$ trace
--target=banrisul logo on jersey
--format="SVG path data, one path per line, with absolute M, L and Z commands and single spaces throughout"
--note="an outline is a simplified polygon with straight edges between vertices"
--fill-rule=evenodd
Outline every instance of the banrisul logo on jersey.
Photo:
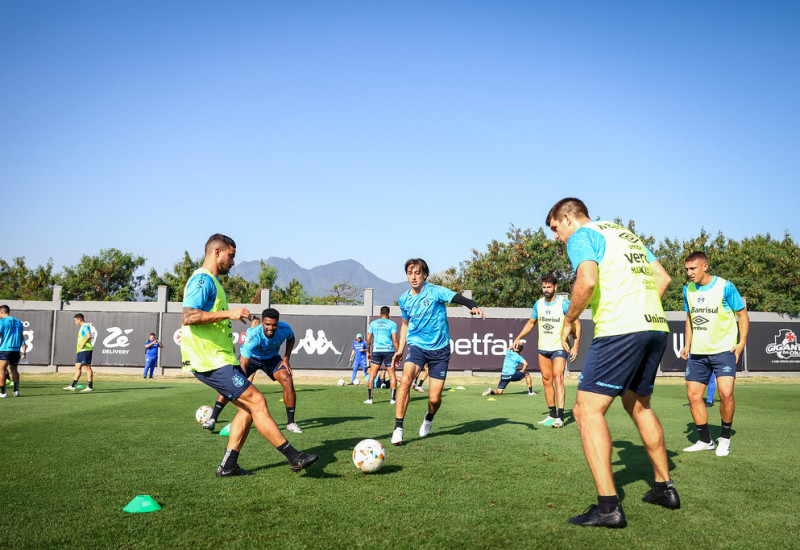
M 800 359 L 800 342 L 798 342 L 795 332 L 789 329 L 779 329 L 778 333 L 774 338 L 774 342 L 767 345 L 765 350 L 767 354 L 774 355 L 779 359 L 783 360 Z

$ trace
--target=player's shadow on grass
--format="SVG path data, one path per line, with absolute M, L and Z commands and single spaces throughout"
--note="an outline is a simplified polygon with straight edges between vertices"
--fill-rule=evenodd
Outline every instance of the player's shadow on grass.
M 612 466 L 624 465 L 621 470 L 615 470 L 614 475 L 615 482 L 617 486 L 620 499 L 624 499 L 624 486 L 640 481 L 645 481 L 649 486 L 652 482 L 653 469 L 648 455 L 642 443 L 636 443 L 629 441 L 617 441 L 612 442 L 613 447 L 618 453 L 618 460 L 612 462 Z M 668 469 L 674 471 L 675 465 L 673 459 L 678 453 L 674 451 L 667 450 Z
M 428 437 L 434 437 L 444 435 L 460 435 L 488 430 L 506 424 L 514 424 L 528 427 L 530 429 L 536 429 L 535 425 L 528 423 L 509 420 L 508 418 L 491 418 L 493 419 L 467 421 L 457 425 L 452 426 L 445 430 L 437 431 L 435 426 Z
M 692 422 L 688 422 L 684 433 L 687 434 L 687 440 L 691 445 L 698 440 L 696 425 Z M 712 442 L 716 441 L 720 436 L 721 426 L 718 424 L 712 428 L 713 427 L 709 425 Z M 733 428 L 731 428 L 731 436 L 736 435 L 736 430 Z
M 321 417 L 305 419 L 299 419 L 298 422 L 302 428 L 317 428 L 330 426 L 347 422 L 364 420 L 368 420 L 374 418 L 369 416 L 347 416 L 345 417 Z

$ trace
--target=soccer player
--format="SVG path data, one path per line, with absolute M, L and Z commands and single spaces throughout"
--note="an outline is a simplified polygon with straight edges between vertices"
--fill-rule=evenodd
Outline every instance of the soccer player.
M 283 399 L 287 416 L 287 430 L 296 433 L 304 433 L 295 421 L 296 397 L 290 363 L 290 358 L 295 342 L 294 332 L 288 324 L 279 320 L 279 312 L 273 308 L 267 308 L 262 313 L 263 322 L 247 330 L 245 342 L 240 349 L 239 363 L 251 383 L 259 370 L 263 371 L 269 378 L 280 383 L 283 388 Z M 212 431 L 220 413 L 229 400 L 220 394 L 217 398 L 211 418 L 203 424 L 204 428 Z M 285 341 L 284 357 L 280 357 L 280 348 Z
M 62 389 L 69 391 L 75 391 L 83 369 L 87 371 L 88 381 L 87 387 L 80 391 L 85 392 L 93 392 L 93 371 L 91 366 L 93 349 L 92 342 L 92 334 L 90 325 L 85 322 L 85 316 L 81 313 L 74 314 L 74 323 L 79 327 L 77 339 L 76 358 L 74 377 L 72 384 Z
M 356 337 L 356 340 L 353 342 L 352 349 L 349 361 L 353 363 L 353 370 L 350 385 L 354 384 L 358 373 L 360 369 L 363 369 L 365 378 L 365 383 L 369 381 L 367 357 L 367 343 L 363 340 L 363 336 L 359 333 Z
M 680 500 L 671 480 L 661 424 L 650 405 L 657 370 L 668 341 L 668 327 L 660 299 L 671 280 L 663 267 L 636 235 L 616 223 L 605 221 L 591 221 L 585 204 L 577 198 L 565 198 L 555 204 L 546 216 L 546 224 L 554 231 L 556 239 L 566 244 L 568 256 L 577 273 L 571 301 L 561 332 L 562 347 L 570 352 L 569 339 L 575 322 L 586 307 L 591 306 L 596 331 L 581 372 L 573 414 L 576 419 L 584 452 L 597 489 L 598 503 L 588 507 L 585 513 L 571 518 L 569 522 L 576 525 L 624 528 L 627 524 L 614 482 L 611 464 L 612 441 L 605 418 L 606 411 L 617 396 L 621 396 L 623 406 L 635 423 L 654 470 L 655 485 L 641 500 L 671 509 L 680 508 Z
M 10 308 L 6 305 L 0 305 L 0 370 L 2 381 L 0 387 L 0 398 L 6 398 L 6 367 L 10 370 L 14 388 L 13 396 L 20 397 L 19 389 L 20 385 L 17 367 L 20 360 L 26 358 L 26 347 L 23 336 L 23 325 L 18 319 L 10 315 Z
M 532 384 L 530 374 L 525 372 L 528 366 L 527 362 L 518 352 L 523 351 L 523 346 L 519 345 L 517 351 L 509 348 L 506 353 L 503 364 L 499 383 L 496 390 L 489 388 L 481 394 L 484 396 L 493 395 L 502 395 L 509 382 L 518 381 L 524 378 L 528 387 L 528 396 L 534 396 L 536 395 L 532 388 Z M 522 363 L 522 368 L 518 370 L 516 366 Z
M 441 395 L 448 370 L 450 355 L 449 329 L 446 308 L 448 302 L 469 307 L 471 315 L 479 315 L 485 320 L 485 315 L 475 302 L 449 289 L 426 282 L 429 272 L 427 263 L 422 259 L 408 259 L 405 264 L 405 271 L 411 288 L 399 297 L 399 304 L 402 316 L 402 323 L 398 346 L 392 361 L 395 367 L 400 363 L 407 342 L 408 352 L 405 359 L 400 385 L 397 392 L 395 428 L 391 439 L 392 445 L 401 445 L 403 441 L 403 424 L 410 397 L 409 393 L 412 382 L 426 363 L 429 367 L 429 388 L 428 411 L 419 430 L 420 438 L 429 435 L 434 416 L 441 405 Z
M 395 370 L 392 360 L 395 352 L 398 348 L 397 331 L 397 324 L 389 319 L 390 308 L 384 305 L 380 310 L 380 317 L 369 324 L 367 331 L 367 359 L 370 365 L 370 369 L 368 381 L 368 399 L 363 403 L 368 404 L 373 404 L 373 388 L 380 368 L 384 365 L 389 373 L 391 393 L 390 404 L 396 404 L 396 393 L 397 383 Z
M 225 293 L 218 279 L 219 275 L 228 273 L 234 262 L 236 244 L 231 238 L 221 234 L 213 234 L 205 244 L 205 256 L 202 266 L 193 273 L 185 287 L 182 315 L 181 349 L 183 370 L 192 372 L 196 378 L 233 402 L 239 410 L 232 422 L 226 452 L 215 474 L 219 477 L 253 475 L 238 465 L 238 456 L 253 423 L 261 435 L 286 456 L 292 471 L 306 469 L 318 460 L 318 456 L 299 452 L 284 438 L 268 410 L 265 398 L 247 378 L 234 354 L 231 320 L 249 321 L 250 313 L 245 307 L 229 308 Z
M 520 348 L 521 340 L 538 324 L 538 362 L 542 377 L 545 399 L 549 408 L 549 416 L 537 423 L 559 429 L 564 425 L 565 392 L 564 377 L 567 355 L 561 344 L 561 333 L 564 323 L 564 319 L 569 307 L 569 300 L 557 294 L 557 280 L 551 272 L 542 276 L 541 285 L 544 296 L 534 304 L 530 318 L 514 341 L 513 348 Z M 576 319 L 572 326 L 574 339 L 569 356 L 570 361 L 574 361 L 577 355 L 581 332 L 580 321 Z
M 720 402 L 721 430 L 716 449 L 716 456 L 727 456 L 730 451 L 731 428 L 735 409 L 734 390 L 737 363 L 745 346 L 749 330 L 749 316 L 741 296 L 733 283 L 709 273 L 708 259 L 704 252 L 696 251 L 688 255 L 685 261 L 685 268 L 690 281 L 683 289 L 684 309 L 687 313 L 685 346 L 681 351 L 681 358 L 688 359 L 685 378 L 692 416 L 698 432 L 699 441 L 683 450 L 689 452 L 715 449 L 710 436 L 706 407 L 703 403 L 703 393 L 712 375 L 716 376 Z M 713 399 L 713 390 L 709 389 L 709 399 Z
M 158 356 L 158 350 L 164 346 L 156 338 L 155 333 L 150 333 L 148 340 L 144 343 L 145 351 L 145 365 L 143 373 L 143 377 L 144 379 L 148 378 L 148 371 L 149 373 L 149 378 L 153 379 L 153 372 L 157 362 Z

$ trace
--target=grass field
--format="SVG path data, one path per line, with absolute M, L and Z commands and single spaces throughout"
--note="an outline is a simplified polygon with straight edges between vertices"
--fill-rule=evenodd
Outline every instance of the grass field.
M 652 472 L 633 425 L 617 401 L 607 414 L 614 443 L 615 476 L 629 524 L 625 530 L 574 527 L 566 521 L 595 501 L 594 488 L 571 416 L 562 430 L 537 426 L 547 411 L 542 394 L 528 398 L 524 383 L 514 383 L 493 402 L 479 394 L 496 379 L 450 377 L 447 392 L 429 438 L 415 437 L 425 410 L 426 396 L 414 392 L 406 422 L 406 446 L 393 448 L 389 442 L 394 415 L 387 390 L 375 390 L 375 405 L 364 405 L 365 387 L 338 387 L 333 380 L 298 378 L 298 422 L 306 433 L 286 435 L 297 448 L 322 456 L 315 466 L 301 474 L 291 472 L 282 456 L 253 431 L 238 462 L 255 476 L 220 479 L 213 476 L 228 439 L 202 430 L 193 417 L 197 406 L 213 403 L 211 391 L 194 380 L 150 380 L 100 374 L 91 395 L 62 391 L 69 378 L 62 375 L 23 375 L 22 397 L 0 399 L 0 511 L 0 546 L 10 548 L 167 548 L 613 548 L 695 548 L 800 548 L 800 476 L 798 472 L 800 405 L 800 381 L 756 378 L 738 380 L 736 390 L 737 407 L 731 456 L 722 458 L 711 452 L 684 454 L 680 450 L 695 439 L 682 380 L 659 379 L 653 404 L 664 425 L 673 478 L 682 500 L 682 509 L 673 511 L 640 502 L 652 481 Z M 377 474 L 365 475 L 354 468 L 349 455 L 356 442 L 365 438 L 377 438 L 387 447 L 387 462 Z M 286 423 L 279 385 L 260 377 L 259 384 L 279 425 Z M 127 514 L 121 509 L 138 494 L 151 495 L 164 509 L 146 514 Z M 719 436 L 718 407 L 709 410 L 713 437 Z M 220 427 L 231 420 L 235 410 L 230 404 L 222 413 Z M 567 404 L 574 403 L 575 380 L 569 381 Z

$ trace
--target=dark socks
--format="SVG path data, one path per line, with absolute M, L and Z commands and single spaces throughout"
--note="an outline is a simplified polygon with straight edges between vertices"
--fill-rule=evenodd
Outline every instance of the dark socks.
M 529 384 L 528 388 L 528 392 L 529 394 L 533 393 L 532 385 L 531 387 Z
M 396 389 L 392 389 L 391 392 L 391 400 L 395 400 L 396 398 Z
M 296 462 L 299 452 L 287 441 L 278 447 L 277 446 L 277 450 L 284 454 L 291 464 L 292 463 Z
M 672 480 L 662 482 L 655 482 L 653 486 L 653 492 L 658 495 L 664 494 L 668 488 L 674 487 Z
M 227 402 L 220 403 L 222 402 L 215 402 L 210 420 L 214 420 L 215 421 L 217 420 L 219 415 L 225 406 Z
M 403 428 L 403 423 L 404 419 L 402 418 L 396 418 L 395 428 Z
M 90 381 L 88 383 L 88 388 L 92 389 L 93 387 L 93 383 L 94 382 Z
M 598 506 L 601 513 L 607 514 L 612 512 L 620 505 L 619 499 L 617 495 L 613 495 L 611 496 L 598 496 Z
M 430 412 L 427 412 L 425 416 L 425 421 L 433 421 L 434 417 L 434 414 Z
M 563 408 L 559 408 L 558 410 L 557 408 L 557 417 L 563 421 L 564 419 L 564 410 Z
M 225 470 L 229 470 L 235 467 L 237 464 L 239 452 L 231 449 L 226 449 L 226 452 L 222 461 L 221 467 Z
M 725 421 L 721 422 L 721 430 L 720 437 L 723 438 L 730 439 L 731 435 L 731 432 L 732 422 L 723 422 Z
M 7 386 L 3 385 L 1 386 L 0 387 L 0 394 L 5 394 L 6 392 L 6 387 Z
M 705 443 L 710 443 L 711 441 L 708 423 L 696 426 L 698 432 L 699 440 Z
M 553 407 L 549 407 L 549 416 L 553 418 L 557 418 L 557 411 L 556 406 L 551 406 Z
M 73 381 L 71 385 L 72 387 L 76 387 L 78 380 L 77 379 L 73 380 Z
M 371 400 L 373 399 L 373 389 L 368 389 L 368 399 Z
M 295 422 L 294 415 L 295 417 L 295 408 L 293 407 L 286 407 L 287 420 L 287 424 L 290 424 Z

